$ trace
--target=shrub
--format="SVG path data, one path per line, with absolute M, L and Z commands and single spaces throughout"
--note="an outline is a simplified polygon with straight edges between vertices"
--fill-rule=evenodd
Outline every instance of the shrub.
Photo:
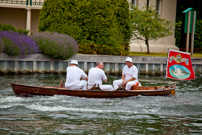
M 107 45 L 93 44 L 86 44 L 88 43 L 82 44 L 80 42 L 79 47 L 79 53 L 90 54 L 101 54 L 105 55 L 103 54 L 114 55 L 128 55 L 128 51 L 126 50 L 124 45 L 116 46 L 112 47 Z
M 195 49 L 196 47 L 199 51 L 200 49 L 199 53 L 201 51 L 202 45 L 202 19 L 198 19 L 196 22 L 195 34 L 194 47 Z
M 75 40 L 70 36 L 64 34 L 60 34 L 55 32 L 54 33 L 48 32 L 43 32 L 39 33 L 35 33 L 29 36 L 37 43 L 41 52 L 51 57 L 58 59 L 64 60 L 69 58 L 73 56 L 74 54 L 78 52 L 78 44 L 76 40 Z
M 75 1 L 69 0 L 49 0 L 44 2 L 44 4 L 40 13 L 39 24 L 39 31 L 48 31 L 61 33 L 69 35 L 73 37 L 78 43 L 85 44 L 96 44 L 103 45 L 111 47 L 118 47 L 123 44 L 128 51 L 129 40 L 131 36 L 129 14 L 129 6 L 127 0 L 79 0 L 81 1 L 73 0 Z
M 176 43 L 175 43 L 177 47 L 180 47 L 181 33 L 182 21 L 179 19 L 177 19 L 175 26 L 175 33 Z
M 14 26 L 10 25 L 3 24 L 3 26 L 0 22 L 0 31 L 10 31 L 17 32 L 21 34 L 25 34 L 28 35 L 29 31 L 18 28 L 16 31 L 16 28 Z
M 30 38 L 26 35 L 24 34 L 20 34 L 16 32 L 10 31 L 0 31 L 0 37 L 4 42 L 4 49 L 5 53 L 6 53 L 10 56 L 19 56 L 20 58 L 24 58 L 28 57 L 28 55 L 37 53 L 38 51 L 39 53 L 39 49 L 35 42 Z
M 2 53 L 4 49 L 4 43 L 2 39 L 0 37 L 0 53 Z

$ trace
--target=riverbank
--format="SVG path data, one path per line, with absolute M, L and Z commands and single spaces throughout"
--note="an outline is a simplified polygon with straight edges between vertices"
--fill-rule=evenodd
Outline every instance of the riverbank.
M 90 68 L 95 66 L 95 62 L 100 61 L 104 62 L 104 69 L 103 69 L 106 73 L 107 74 L 118 75 L 122 73 L 122 70 L 125 64 L 125 58 L 128 56 L 123 56 L 101 55 L 78 54 L 67 60 L 57 60 L 40 53 L 34 55 L 30 55 L 30 57 L 25 59 L 16 58 L 10 57 L 7 54 L 3 53 L 1 54 L 0 55 L 0 73 L 1 75 L 6 74 L 20 74 L 41 73 L 48 73 L 65 74 L 66 72 L 66 68 L 69 64 L 72 59 L 76 59 L 79 63 L 79 67 L 85 71 L 86 73 L 88 72 Z M 167 57 L 153 57 L 135 56 L 131 56 L 133 60 L 134 65 L 136 65 L 139 71 L 139 74 L 146 75 L 161 75 L 165 74 L 166 62 Z M 201 74 L 202 72 L 202 58 L 198 57 L 192 57 L 192 63 L 194 70 L 196 74 Z

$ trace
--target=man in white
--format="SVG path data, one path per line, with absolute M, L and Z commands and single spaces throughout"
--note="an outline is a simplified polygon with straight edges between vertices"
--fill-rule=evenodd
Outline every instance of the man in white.
M 102 90 L 111 90 L 114 88 L 110 85 L 102 85 L 102 81 L 107 82 L 107 78 L 103 70 L 102 70 L 104 66 L 105 65 L 101 62 L 96 62 L 96 67 L 94 67 L 89 70 L 88 77 L 88 87 L 89 89 L 93 87 L 92 86 L 96 84 L 96 85 L 100 84 L 99 85 Z
M 73 60 L 70 62 L 70 66 L 66 68 L 68 69 L 65 71 L 67 71 L 66 78 L 65 87 L 69 89 L 75 89 L 73 90 L 79 89 L 86 90 L 87 83 L 86 79 L 87 81 L 88 78 L 84 71 L 78 67 L 78 62 L 77 60 Z
M 132 62 L 132 58 L 128 57 L 127 57 L 125 61 L 126 63 L 126 64 L 123 69 L 122 75 L 122 79 L 113 81 L 113 82 L 114 89 L 117 89 L 120 85 L 124 85 L 126 86 L 125 89 L 129 91 L 133 85 L 140 86 L 142 85 L 138 82 L 138 68 L 137 70 L 136 66 L 134 66 Z

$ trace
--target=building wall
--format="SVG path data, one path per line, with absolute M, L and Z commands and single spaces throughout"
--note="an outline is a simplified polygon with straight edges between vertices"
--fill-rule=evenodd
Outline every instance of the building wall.
M 26 9 L 14 8 L 6 8 L 0 7 L 0 23 L 5 24 L 9 24 L 15 27 L 16 28 L 20 28 L 25 30 L 26 28 L 26 16 L 27 14 Z
M 31 10 L 31 15 L 32 13 L 31 17 L 32 15 L 31 20 L 32 20 L 31 23 L 32 23 L 31 26 L 31 31 L 34 32 L 38 32 L 38 28 L 39 20 L 40 10 Z

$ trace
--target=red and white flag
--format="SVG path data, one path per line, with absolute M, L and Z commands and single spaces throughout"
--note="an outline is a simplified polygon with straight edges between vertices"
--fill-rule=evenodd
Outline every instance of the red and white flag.
M 195 79 L 195 74 L 193 69 L 191 60 L 190 55 L 190 53 L 188 53 L 180 51 L 173 50 L 169 50 L 168 55 L 167 64 L 166 73 L 166 77 L 169 78 L 180 80 L 190 80 Z

